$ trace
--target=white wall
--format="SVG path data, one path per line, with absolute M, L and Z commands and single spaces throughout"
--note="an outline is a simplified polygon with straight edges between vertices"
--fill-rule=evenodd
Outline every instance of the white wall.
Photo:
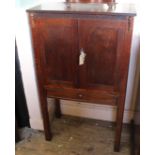
M 40 110 L 36 81 L 32 52 L 31 42 L 28 22 L 27 15 L 25 11 L 25 9 L 36 4 L 36 3 L 40 2 L 41 0 L 33 0 L 34 3 L 19 6 L 16 10 L 17 10 L 17 22 L 18 20 L 16 27 L 16 37 L 20 62 L 24 88 L 28 107 L 30 118 L 30 123 L 32 128 L 39 129 L 43 129 L 42 118 Z M 82 103 L 70 101 L 61 101 L 61 105 L 62 113 L 65 114 L 83 117 L 98 119 L 102 120 L 115 121 L 116 108 L 111 106 L 102 105 L 87 103 Z M 136 84 L 138 80 L 136 72 L 139 72 L 137 63 L 139 56 L 139 35 L 137 27 L 138 23 L 136 20 L 135 25 L 135 27 L 133 35 L 133 39 L 132 46 L 130 63 L 129 74 L 126 99 L 125 108 L 124 118 L 124 122 L 129 122 L 132 117 L 134 110 L 134 101 L 135 95 L 134 95 L 137 88 Z M 52 103 L 52 100 L 49 100 L 49 103 Z M 54 1 L 58 1 L 58 0 L 52 0 Z M 47 0 L 43 0 L 42 1 L 46 1 Z M 63 1 L 64 0 L 60 0 L 59 1 Z

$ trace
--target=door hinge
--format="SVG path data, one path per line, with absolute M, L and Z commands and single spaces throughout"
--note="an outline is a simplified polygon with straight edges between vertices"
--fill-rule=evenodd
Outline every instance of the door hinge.
M 131 27 L 131 17 L 128 17 L 128 33 L 130 31 Z
M 33 13 L 30 14 L 31 20 L 32 29 L 33 28 L 35 28 L 34 15 Z

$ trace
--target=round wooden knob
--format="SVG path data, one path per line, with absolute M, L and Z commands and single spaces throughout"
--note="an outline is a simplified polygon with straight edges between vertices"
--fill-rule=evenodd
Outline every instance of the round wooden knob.
M 78 94 L 79 98 L 82 98 L 84 96 L 82 94 Z

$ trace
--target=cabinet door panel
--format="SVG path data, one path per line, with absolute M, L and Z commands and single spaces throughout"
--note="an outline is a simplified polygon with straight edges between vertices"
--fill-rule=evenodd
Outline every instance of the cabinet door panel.
M 120 37 L 120 35 L 123 35 L 121 27 L 120 28 L 121 24 L 117 23 L 111 23 L 107 21 L 103 20 L 81 20 L 79 21 L 80 43 L 80 48 L 82 48 L 86 54 L 85 63 L 81 68 L 80 73 L 82 78 L 81 82 L 81 86 L 88 87 L 114 87 L 115 84 L 118 79 L 119 70 L 118 68 L 119 62 L 118 58 L 123 46 L 123 36 Z M 119 40 L 118 39 L 122 38 L 122 40 L 117 41 Z
M 54 83 L 61 84 L 74 85 L 76 82 L 77 73 L 76 73 L 78 57 L 77 50 L 78 52 L 77 31 L 77 21 L 72 19 L 64 19 L 48 18 L 44 18 L 42 17 L 35 20 L 38 31 L 37 30 L 38 37 L 40 41 L 39 43 L 41 48 L 39 50 L 41 56 L 42 66 L 44 71 L 46 84 L 50 84 Z

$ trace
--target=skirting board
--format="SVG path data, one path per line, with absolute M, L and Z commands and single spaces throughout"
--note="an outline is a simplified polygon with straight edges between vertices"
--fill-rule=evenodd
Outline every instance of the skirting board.
M 30 120 L 30 125 L 32 129 L 41 130 L 43 130 L 43 123 L 42 119 L 33 119 L 30 118 L 29 122 Z
M 31 128 L 39 130 L 43 130 L 43 120 L 41 119 L 34 119 L 30 118 L 30 124 Z M 54 112 L 54 108 L 55 110 L 54 106 L 53 102 L 54 104 L 54 100 L 51 98 L 47 98 L 48 108 L 48 110 L 50 122 L 53 120 Z
M 82 117 L 95 119 L 107 121 L 114 122 L 116 119 L 116 107 L 112 106 L 102 105 L 98 104 L 86 103 L 70 101 L 67 101 L 61 100 L 61 106 L 62 114 L 77 116 Z M 130 123 L 131 120 L 133 116 L 134 112 L 135 111 L 125 110 L 124 113 L 124 117 L 123 122 L 126 123 Z
M 97 104 L 87 103 L 77 102 L 73 101 L 61 100 L 61 110 L 62 114 L 67 115 L 76 116 L 81 117 L 94 119 L 107 121 L 114 122 L 116 119 L 116 107 L 112 106 L 103 105 Z M 43 130 L 43 124 L 41 119 L 30 119 L 31 128 L 41 130 Z M 126 123 L 130 123 L 130 122 L 133 117 L 134 111 L 126 110 L 124 112 L 124 118 L 123 122 Z M 54 107 L 53 100 L 48 99 L 49 111 L 50 120 L 52 120 Z

